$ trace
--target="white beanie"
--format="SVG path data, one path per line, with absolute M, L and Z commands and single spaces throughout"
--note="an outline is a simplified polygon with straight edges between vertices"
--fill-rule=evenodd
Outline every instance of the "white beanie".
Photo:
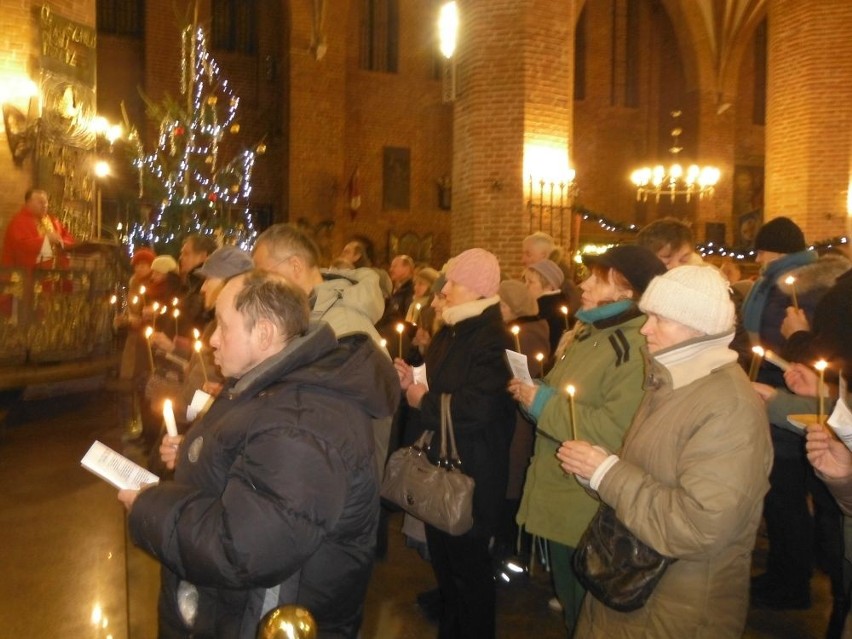
M 715 335 L 728 332 L 734 327 L 735 311 L 727 282 L 716 268 L 711 266 L 684 265 L 670 270 L 652 280 L 641 299 L 639 307 L 643 312 L 651 313 L 687 326 L 707 335 Z

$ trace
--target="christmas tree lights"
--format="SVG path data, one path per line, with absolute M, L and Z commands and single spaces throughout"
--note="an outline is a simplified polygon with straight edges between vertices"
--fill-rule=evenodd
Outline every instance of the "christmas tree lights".
M 257 157 L 266 151 L 262 141 L 226 160 L 221 149 L 227 135 L 237 135 L 241 129 L 236 117 L 240 100 L 208 51 L 205 31 L 200 26 L 186 26 L 181 35 L 180 91 L 185 101 L 179 102 L 167 97 L 159 104 L 148 103 L 149 114 L 158 124 L 157 148 L 146 154 L 137 131 L 130 132 L 129 140 L 135 151 L 134 165 L 139 172 L 139 195 L 141 199 L 157 202 L 152 219 L 134 226 L 128 234 L 129 245 L 169 245 L 189 233 L 214 234 L 223 242 L 249 248 L 257 234 L 248 205 L 251 192 L 251 175 Z M 231 219 L 234 211 L 238 211 L 239 221 Z

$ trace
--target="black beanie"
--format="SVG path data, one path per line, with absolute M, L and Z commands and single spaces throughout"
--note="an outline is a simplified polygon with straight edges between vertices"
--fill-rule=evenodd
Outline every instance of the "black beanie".
M 807 249 L 803 231 L 790 219 L 786 217 L 778 217 L 771 220 L 762 226 L 755 237 L 755 249 L 785 254 L 795 253 Z

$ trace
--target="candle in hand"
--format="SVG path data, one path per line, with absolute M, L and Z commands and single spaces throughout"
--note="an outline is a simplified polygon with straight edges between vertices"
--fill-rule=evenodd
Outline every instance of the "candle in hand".
M 784 281 L 791 289 L 791 295 L 794 308 L 797 310 L 799 309 L 796 290 L 795 283 L 797 279 L 791 275 L 786 277 Z
M 520 343 L 519 339 L 520 327 L 517 325 L 513 325 L 510 330 L 513 335 L 516 351 L 520 353 L 521 351 Z
M 165 399 L 163 407 L 163 416 L 167 432 L 170 436 L 174 437 L 178 436 L 177 428 L 173 410 L 171 399 Z
M 401 360 L 403 357 L 403 335 L 405 327 L 402 322 L 396 324 L 396 330 L 398 334 L 398 356 Z
M 193 328 L 192 331 L 194 340 L 199 340 L 200 338 L 200 333 L 199 329 L 195 328 Z
M 208 382 L 208 378 L 205 363 L 203 357 L 201 353 L 203 345 L 200 340 L 196 339 L 194 345 L 194 349 L 198 357 L 201 367 L 203 375 L 204 382 L 207 383 Z
M 156 331 L 157 319 L 158 313 L 159 315 L 160 304 L 155 301 L 152 306 L 152 322 L 153 330 Z
M 147 347 L 148 358 L 151 371 L 154 371 L 154 364 L 150 339 L 154 332 L 154 329 L 151 327 L 146 327 L 144 334 Z
M 566 388 L 568 395 L 570 414 L 572 439 L 577 440 L 577 431 L 578 433 L 577 423 L 575 401 L 575 394 L 576 390 L 574 386 L 569 384 Z
M 143 285 L 142 284 L 139 288 L 139 295 L 141 296 L 143 305 L 144 307 L 146 304 L 146 299 L 145 297 L 147 288 Z
M 172 300 L 172 305 L 173 307 L 177 307 L 179 304 L 179 299 L 178 297 L 174 297 Z
M 564 305 L 560 307 L 560 309 L 564 317 L 565 327 L 566 331 L 569 327 L 569 310 L 568 306 Z
M 113 294 L 110 298 L 110 303 L 111 305 L 115 305 L 117 302 L 117 295 Z
M 818 372 L 818 383 L 817 387 L 818 405 L 817 422 L 822 427 L 825 410 L 824 409 L 824 398 L 825 390 L 824 373 L 828 363 L 824 360 L 819 360 L 815 365 L 815 367 Z
M 172 314 L 174 318 L 175 326 L 175 336 L 177 336 L 179 331 L 179 322 L 178 317 L 179 319 L 180 312 L 178 308 L 174 308 Z
M 753 355 L 750 366 L 749 373 L 749 381 L 755 381 L 757 377 L 765 352 L 761 346 L 756 346 L 752 348 Z

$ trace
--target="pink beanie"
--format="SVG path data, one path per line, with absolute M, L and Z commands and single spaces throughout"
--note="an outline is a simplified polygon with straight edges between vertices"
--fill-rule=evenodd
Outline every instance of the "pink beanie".
M 491 297 L 497 295 L 500 282 L 500 267 L 496 256 L 486 250 L 478 248 L 474 248 L 463 252 L 449 261 L 446 271 L 446 276 L 448 280 L 461 284 L 482 297 Z

